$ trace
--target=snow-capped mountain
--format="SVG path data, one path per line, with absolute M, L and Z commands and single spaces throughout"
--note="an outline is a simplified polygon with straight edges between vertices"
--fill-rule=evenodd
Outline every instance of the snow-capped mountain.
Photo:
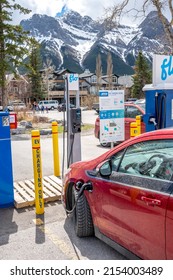
M 30 19 L 21 21 L 21 24 L 25 30 L 29 30 L 32 37 L 35 37 L 38 42 L 41 43 L 41 52 L 43 60 L 44 61 L 48 58 L 56 68 L 56 69 L 67 68 L 73 72 L 82 73 L 85 69 L 89 69 L 91 72 L 95 72 L 96 66 L 96 58 L 99 53 L 101 54 L 102 62 L 102 69 L 103 73 L 106 73 L 107 63 L 107 53 L 111 51 L 113 64 L 113 72 L 119 75 L 132 74 L 136 57 L 141 49 L 143 53 L 151 62 L 153 52 L 154 53 L 162 53 L 169 48 L 168 43 L 166 40 L 163 28 L 159 20 L 156 12 L 151 12 L 143 22 L 137 27 L 125 26 L 121 25 L 116 29 L 105 31 L 103 24 L 100 23 L 93 20 L 87 16 L 82 17 L 79 13 L 73 11 L 69 11 L 61 17 L 52 17 L 45 15 L 34 14 Z

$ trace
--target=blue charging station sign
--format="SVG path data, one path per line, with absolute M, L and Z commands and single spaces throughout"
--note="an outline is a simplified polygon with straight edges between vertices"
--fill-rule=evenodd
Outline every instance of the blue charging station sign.
M 167 55 L 162 55 L 154 54 L 153 57 L 153 81 L 152 81 L 154 86 L 164 84 L 172 84 L 173 86 L 173 56 Z
M 69 74 L 67 75 L 68 81 L 68 87 L 69 91 L 74 90 L 74 91 L 78 91 L 79 89 L 79 78 L 78 74 Z
M 104 91 L 100 90 L 99 93 L 99 104 L 100 126 L 100 143 L 111 142 L 123 141 L 124 139 L 124 90 L 112 90 Z

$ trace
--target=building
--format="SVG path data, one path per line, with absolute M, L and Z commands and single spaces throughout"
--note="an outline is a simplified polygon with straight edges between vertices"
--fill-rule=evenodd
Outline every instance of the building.
M 98 102 L 99 98 L 99 90 L 110 90 L 125 89 L 125 96 L 129 96 L 129 91 L 132 85 L 132 77 L 126 75 L 121 77 L 113 73 L 110 78 L 108 75 L 102 75 L 100 78 L 98 84 L 98 79 L 95 73 L 91 73 L 87 68 L 82 74 L 79 74 L 79 82 L 80 98 L 80 102 L 81 106 L 87 106 L 92 109 L 92 103 Z M 44 99 L 58 100 L 59 103 L 63 103 L 66 98 L 65 93 L 65 89 L 66 85 L 65 80 L 66 75 L 71 73 L 70 70 L 66 69 L 55 71 L 51 68 L 41 70 L 43 90 L 45 93 Z M 27 76 L 18 75 L 17 77 L 12 74 L 7 76 L 7 81 L 8 101 L 20 100 L 26 103 L 26 104 L 30 103 L 32 95 L 31 90 L 31 86 L 29 80 Z M 70 91 L 70 103 L 75 104 L 76 102 L 76 91 Z

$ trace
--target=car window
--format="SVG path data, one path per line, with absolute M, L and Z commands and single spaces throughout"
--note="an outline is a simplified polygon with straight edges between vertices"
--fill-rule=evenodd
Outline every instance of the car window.
M 136 118 L 137 115 L 141 115 L 142 114 L 139 109 L 133 106 L 125 106 L 125 118 Z
M 173 140 L 154 140 L 152 141 L 148 141 L 136 144 L 129 147 L 124 154 L 124 155 L 119 168 L 119 172 L 127 173 L 133 175 L 149 177 L 154 178 L 161 180 L 171 180 L 173 173 Z
M 112 171 L 117 171 L 118 168 L 120 164 L 121 158 L 122 160 L 122 155 L 123 155 L 125 150 L 123 150 L 117 153 L 117 154 L 112 156 L 111 159 Z
M 138 104 L 139 108 L 140 106 L 141 108 L 145 113 L 145 104 Z

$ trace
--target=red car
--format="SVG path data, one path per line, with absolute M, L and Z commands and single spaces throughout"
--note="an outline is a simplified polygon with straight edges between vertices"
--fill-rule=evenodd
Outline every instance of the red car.
M 138 104 L 132 103 L 125 103 L 125 140 L 129 139 L 130 137 L 130 126 L 131 122 L 135 122 L 136 120 L 136 116 L 139 115 L 143 115 L 145 112 L 145 103 Z M 95 126 L 94 133 L 96 138 L 100 139 L 100 119 L 98 116 L 95 122 Z M 146 132 L 145 131 L 145 125 L 142 121 L 141 132 L 142 133 Z M 106 143 L 101 143 L 102 146 L 106 147 L 110 146 L 110 143 L 104 142 Z
M 89 161 L 72 163 L 65 176 L 63 184 L 63 199 L 67 214 L 73 213 L 75 228 L 77 236 L 81 237 L 94 235 L 127 256 L 132 259 L 168 259 L 173 260 L 173 244 L 172 240 L 173 226 L 173 129 L 163 129 L 145 133 L 125 141 L 97 158 Z

